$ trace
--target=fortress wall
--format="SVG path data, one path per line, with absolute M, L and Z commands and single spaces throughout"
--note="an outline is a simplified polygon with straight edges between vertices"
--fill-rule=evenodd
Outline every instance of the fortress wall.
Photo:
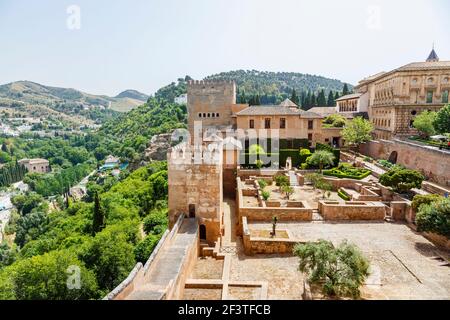
M 429 179 L 433 182 L 446 186 L 450 186 L 450 152 L 445 150 L 441 150 L 404 141 L 397 139 L 391 140 L 382 140 L 372 141 L 365 144 L 361 145 L 360 150 L 361 153 L 376 159 L 388 159 L 395 151 L 397 155 L 397 164 L 401 164 L 407 168 L 417 170 L 421 172 Z

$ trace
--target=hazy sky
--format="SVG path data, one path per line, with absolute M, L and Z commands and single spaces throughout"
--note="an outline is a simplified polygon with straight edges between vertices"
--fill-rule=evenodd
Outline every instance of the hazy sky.
M 91 93 L 114 95 L 130 87 L 148 94 L 186 74 L 198 79 L 217 72 L 241 69 L 253 69 L 271 71 L 288 71 L 315 74 L 338 79 L 355 84 L 362 78 L 381 71 L 395 68 L 410 62 L 425 60 L 434 41 L 441 60 L 450 60 L 450 1 L 444 0 L 369 0 L 314 0 L 307 1 L 291 0 L 72 0 L 0 0 L 0 84 L 21 80 L 29 80 L 49 85 L 74 88 Z M 78 20 L 77 7 L 81 11 Z

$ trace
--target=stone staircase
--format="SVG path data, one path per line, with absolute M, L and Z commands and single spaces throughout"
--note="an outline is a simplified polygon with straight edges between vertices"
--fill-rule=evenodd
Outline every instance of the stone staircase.
M 145 276 L 146 281 L 139 286 L 127 296 L 127 300 L 160 300 L 164 295 L 167 288 L 171 282 L 175 282 L 184 262 L 186 254 L 188 249 L 197 238 L 197 231 L 198 225 L 196 219 L 185 219 L 172 244 L 159 253 L 157 260 L 153 262 L 149 274 Z
M 320 214 L 318 209 L 313 209 L 312 216 L 312 221 L 322 221 L 324 220 L 322 216 Z
M 295 186 L 299 186 L 296 174 L 294 171 L 289 171 L 289 174 L 290 186 L 295 187 Z

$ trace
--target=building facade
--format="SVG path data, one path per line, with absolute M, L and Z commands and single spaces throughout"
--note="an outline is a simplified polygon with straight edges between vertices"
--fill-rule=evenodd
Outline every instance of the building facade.
M 18 163 L 24 165 L 28 172 L 33 173 L 46 173 L 50 172 L 50 168 L 49 161 L 44 159 L 23 159 L 18 161 Z
M 425 110 L 432 111 L 437 111 L 449 102 L 450 78 L 450 61 L 440 61 L 434 48 L 425 62 L 414 62 L 388 72 L 383 72 L 360 81 L 355 90 L 359 96 L 357 100 L 357 106 L 367 109 L 370 120 L 376 128 L 374 134 L 376 139 L 389 139 L 395 136 L 410 135 L 418 133 L 413 127 L 413 123 L 416 116 Z M 341 104 L 347 100 L 343 99 Z

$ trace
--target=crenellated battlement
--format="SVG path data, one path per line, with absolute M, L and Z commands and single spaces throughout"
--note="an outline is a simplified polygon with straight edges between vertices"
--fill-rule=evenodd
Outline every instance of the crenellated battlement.
M 213 143 L 206 146 L 192 146 L 185 143 L 182 143 L 168 150 L 168 157 L 167 157 L 169 164 L 178 165 L 182 164 L 186 165 L 195 164 L 217 165 L 221 165 L 223 160 L 223 148 L 221 143 Z
M 235 85 L 235 82 L 232 80 L 189 80 L 187 83 L 187 85 L 191 87 L 200 86 L 222 85 Z

